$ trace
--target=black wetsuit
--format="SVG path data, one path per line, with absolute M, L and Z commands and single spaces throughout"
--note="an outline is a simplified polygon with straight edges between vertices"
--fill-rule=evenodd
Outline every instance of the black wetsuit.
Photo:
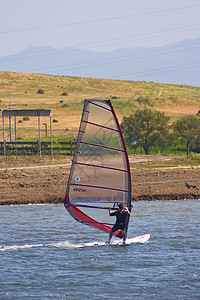
M 110 213 L 110 216 L 116 216 L 117 219 L 115 224 L 112 229 L 112 231 L 113 233 L 118 230 L 125 231 L 126 228 L 127 218 L 129 214 L 127 210 L 118 210 L 112 213 Z

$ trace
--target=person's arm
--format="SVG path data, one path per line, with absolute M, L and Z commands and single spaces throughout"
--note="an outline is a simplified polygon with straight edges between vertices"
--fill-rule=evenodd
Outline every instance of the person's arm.
M 111 212 L 111 207 L 108 207 L 109 211 L 109 215 L 112 216 L 116 215 L 115 214 L 115 212 Z

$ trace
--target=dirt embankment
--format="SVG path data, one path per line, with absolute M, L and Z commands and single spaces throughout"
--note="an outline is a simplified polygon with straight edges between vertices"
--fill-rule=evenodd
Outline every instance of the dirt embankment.
M 61 203 L 64 198 L 65 194 L 70 164 L 59 164 L 61 165 L 39 166 L 25 167 L 2 169 L 0 172 L 0 205 L 22 204 L 37 203 Z M 200 199 L 200 167 L 186 168 L 138 168 L 137 164 L 142 161 L 135 161 L 136 168 L 131 168 L 132 182 L 132 192 L 133 200 L 137 201 L 144 200 L 170 200 L 193 199 Z
M 64 198 L 68 175 L 69 173 L 69 167 L 60 166 L 62 167 L 55 166 L 55 167 L 52 166 L 48 168 L 46 167 L 22 169 L 8 169 L 8 171 L 0 173 L 0 205 L 20 204 L 37 203 L 61 203 Z
M 138 201 L 141 200 L 173 200 L 196 199 L 200 198 L 200 168 L 190 169 L 180 169 L 177 168 L 173 169 L 150 169 L 136 170 L 132 171 L 132 192 L 134 200 Z

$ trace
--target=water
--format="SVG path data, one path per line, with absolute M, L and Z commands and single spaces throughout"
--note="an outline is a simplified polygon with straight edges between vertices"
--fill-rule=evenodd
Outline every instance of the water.
M 94 241 L 106 241 L 109 236 L 94 229 L 80 224 L 73 220 L 62 205 L 9 206 L 0 208 L 1 219 L 0 264 L 1 273 L 0 286 L 0 299 L 108 299 L 200 299 L 200 201 L 139 202 L 134 204 L 128 235 L 130 237 L 150 233 L 152 237 L 147 244 L 135 244 L 127 246 L 107 246 L 88 247 L 86 243 Z

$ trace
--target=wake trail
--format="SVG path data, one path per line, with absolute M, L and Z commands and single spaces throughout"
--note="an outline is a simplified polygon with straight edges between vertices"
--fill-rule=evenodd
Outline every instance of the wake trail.
M 110 244 L 104 241 L 96 241 L 84 243 L 80 243 L 74 244 L 76 243 L 70 243 L 68 240 L 54 243 L 50 243 L 44 244 L 46 243 L 35 244 L 15 245 L 5 246 L 1 246 L 0 244 L 0 251 L 10 251 L 26 249 L 31 248 L 45 247 L 70 248 L 81 248 L 88 247 L 101 246 L 110 245 L 108 246 L 124 245 L 123 240 L 115 240 L 114 238 Z M 128 238 L 126 241 L 125 245 L 136 244 L 146 244 L 150 238 L 150 234 L 146 234 L 144 235 L 132 238 Z
M 94 242 L 82 243 L 74 244 L 67 241 L 62 241 L 62 242 L 43 244 L 44 243 L 38 244 L 33 244 L 17 245 L 1 246 L 0 244 L 0 251 L 13 251 L 26 249 L 33 248 L 46 247 L 50 247 L 65 248 L 63 247 L 70 248 L 81 248 L 88 247 L 105 245 L 107 243 L 103 242 Z

